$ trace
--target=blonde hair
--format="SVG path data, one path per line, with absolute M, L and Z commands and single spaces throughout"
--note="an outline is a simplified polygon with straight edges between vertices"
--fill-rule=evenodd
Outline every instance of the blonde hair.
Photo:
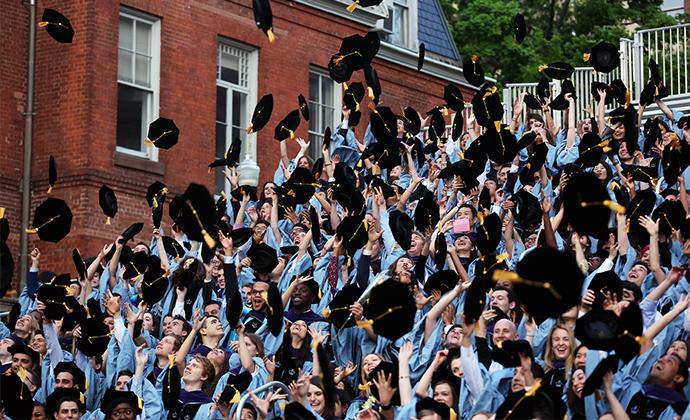
M 565 331 L 569 338 L 569 353 L 565 361 L 566 377 L 568 377 L 574 363 L 574 357 L 575 353 L 574 348 L 575 342 L 575 338 L 572 330 L 565 325 L 560 323 L 553 326 L 548 335 L 545 345 L 543 358 L 545 367 L 545 372 L 547 372 L 554 369 L 555 354 L 553 350 L 552 339 L 554 332 L 559 329 Z

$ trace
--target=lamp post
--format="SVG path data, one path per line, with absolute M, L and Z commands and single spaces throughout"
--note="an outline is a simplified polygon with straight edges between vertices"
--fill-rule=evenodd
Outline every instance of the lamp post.
M 240 163 L 239 168 L 239 177 L 238 181 L 239 185 L 246 185 L 251 186 L 258 187 L 259 182 L 260 168 L 257 164 L 252 158 L 248 151 L 246 152 L 244 160 Z

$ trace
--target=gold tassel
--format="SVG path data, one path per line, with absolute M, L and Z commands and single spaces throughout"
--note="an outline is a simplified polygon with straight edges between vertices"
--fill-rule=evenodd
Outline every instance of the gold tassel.
M 500 133 L 501 129 L 501 121 L 494 121 L 494 125 L 496 129 L 496 131 Z
M 582 207 L 588 207 L 600 205 L 607 207 L 611 210 L 617 213 L 621 214 L 625 214 L 626 210 L 625 207 L 611 200 L 605 200 L 598 202 L 581 202 L 580 205 Z
M 450 408 L 450 420 L 455 420 L 457 419 L 457 415 L 454 409 L 452 408 Z
M 584 62 L 588 62 L 590 60 L 591 54 L 587 53 L 583 54 L 583 60 Z
M 331 313 L 332 312 L 328 309 L 323 309 L 322 312 L 322 316 L 325 318 L 329 318 Z
M 346 10 L 351 13 L 357 8 L 359 4 L 359 0 L 357 0 L 351 4 L 347 6 Z
M 375 98 L 375 95 L 373 89 L 373 88 L 368 86 L 367 89 L 369 98 L 372 100 L 376 99 Z
M 631 99 L 631 93 L 630 89 L 626 89 L 625 100 L 626 101 L 625 105 L 625 109 L 627 109 L 629 107 Z
M 538 70 L 540 73 L 543 72 L 547 67 L 548 69 L 548 65 L 541 65 L 538 68 Z
M 254 124 L 250 123 L 246 130 L 247 134 L 253 133 L 252 132 L 253 129 L 253 125 Z
M 6 209 L 4 207 L 0 207 L 0 219 L 4 218 L 5 213 Z
M 47 191 L 47 194 L 51 194 L 52 190 L 53 190 L 53 186 L 51 185 L 50 185 Z
M 37 228 L 28 228 L 30 229 L 25 229 L 26 233 L 31 234 L 35 234 L 39 231 L 38 230 Z
M 108 216 L 107 215 L 106 221 L 106 225 L 111 225 L 111 218 Z
M 362 328 L 373 325 L 373 320 L 359 320 L 361 321 L 356 321 L 356 323 L 357 327 Z
M 369 103 L 368 106 L 371 112 L 376 113 L 378 113 L 374 104 L 373 103 Z M 372 92 L 374 91 L 370 88 L 368 88 L 370 92 Z M 371 95 L 370 96 L 371 98 Z
M 267 34 L 269 42 L 272 43 L 274 42 L 276 38 L 273 31 L 273 28 L 269 28 L 267 31 Z

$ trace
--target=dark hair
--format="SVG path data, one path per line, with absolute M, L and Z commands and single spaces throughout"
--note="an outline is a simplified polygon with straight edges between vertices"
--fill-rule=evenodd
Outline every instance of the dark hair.
M 188 323 L 188 322 L 183 316 L 179 315 L 175 315 L 173 318 L 173 320 L 179 320 L 183 321 L 183 327 L 182 325 L 183 331 L 185 331 L 188 335 L 192 330 L 192 325 Z
M 637 285 L 629 281 L 625 280 L 621 282 L 622 288 L 624 290 L 628 290 L 632 292 L 636 303 L 640 302 L 642 299 L 642 293 L 641 288 Z
M 150 254 L 150 247 L 146 243 L 139 241 L 141 242 L 136 243 L 135 247 L 141 245 L 145 247 L 146 249 L 146 253 L 149 254 Z
M 494 293 L 498 291 L 505 291 L 507 294 L 508 299 L 510 303 L 514 302 L 518 303 L 515 295 L 513 291 L 512 290 L 502 286 L 501 286 L 494 288 Z
M 119 378 L 121 376 L 129 376 L 130 378 L 134 376 L 134 374 L 131 370 L 125 369 L 120 371 L 119 371 L 116 376 L 116 378 Z
M 543 118 L 540 114 L 531 112 L 528 112 L 525 117 L 525 121 L 527 122 L 531 119 L 533 119 L 543 124 L 545 123 Z
M 334 411 L 335 406 L 329 406 L 326 404 L 324 399 L 324 407 L 323 412 L 319 415 L 325 419 L 329 419 L 333 418 L 335 414 Z M 326 391 L 323 383 L 319 377 L 312 377 L 310 380 L 310 384 L 315 386 L 319 388 L 324 394 Z
M 458 210 L 464 208 L 469 208 L 471 211 L 473 215 L 473 217 L 476 217 L 477 215 L 477 210 L 475 207 L 468 203 L 465 203 L 460 206 L 459 206 Z
M 676 384 L 676 390 L 682 390 L 688 382 L 689 374 L 689 366 L 687 362 L 676 355 L 673 355 L 679 362 L 677 374 L 682 376 L 683 380 L 680 384 Z

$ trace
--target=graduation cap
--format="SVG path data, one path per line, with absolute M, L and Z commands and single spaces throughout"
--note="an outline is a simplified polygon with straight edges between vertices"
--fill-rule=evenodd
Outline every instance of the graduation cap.
M 50 36 L 55 40 L 61 43 L 71 43 L 74 35 L 74 30 L 69 19 L 54 9 L 45 8 L 40 22 L 38 22 L 39 27 L 43 27 Z
M 56 378 L 60 373 L 65 372 L 69 373 L 73 378 L 73 382 L 78 388 L 80 392 L 85 392 L 86 384 L 86 377 L 83 371 L 77 366 L 75 362 L 71 361 L 61 361 L 54 367 L 53 372 Z M 99 353 L 103 353 L 105 349 L 104 350 Z M 104 326 L 107 328 L 107 325 Z M 92 356 L 96 354 L 90 355 Z
M 514 18 L 513 23 L 514 41 L 519 44 L 523 44 L 522 43 L 527 33 L 527 29 L 524 16 L 518 12 Z
M 602 90 L 606 92 L 606 97 L 605 104 L 609 105 L 613 104 L 614 98 L 615 100 L 613 90 L 610 86 L 605 83 L 597 81 L 593 81 L 590 86 L 590 92 L 596 101 L 600 100 L 599 90 Z
M 178 143 L 179 129 L 175 124 L 173 120 L 161 117 L 151 123 L 149 126 L 147 137 L 145 141 L 148 144 L 153 144 L 155 147 L 163 149 L 169 149 Z
M 682 226 L 686 223 L 686 214 L 684 206 L 681 201 L 673 200 L 674 201 L 665 200 L 652 212 L 652 219 L 656 221 L 660 219 L 659 226 L 659 233 L 670 235 L 674 235 L 677 231 L 681 230 Z
M 612 354 L 601 360 L 587 378 L 586 378 L 582 392 L 582 397 L 590 395 L 597 389 L 602 386 L 604 377 L 609 372 L 615 373 L 618 369 L 619 359 L 618 355 Z
M 360 82 L 355 82 L 348 85 L 344 83 L 343 101 L 346 107 L 352 111 L 359 111 L 359 104 L 363 99 L 365 94 L 364 85 Z
M 423 67 L 425 55 L 425 50 L 426 50 L 424 42 L 421 42 L 419 46 L 418 58 L 417 69 L 419 71 L 421 71 L 422 67 Z
M 273 17 L 269 0 L 252 0 L 252 5 L 255 22 L 257 27 L 267 35 L 269 42 L 275 42 L 275 36 L 273 30 L 273 25 L 272 21 Z
M 442 270 L 436 272 L 429 276 L 424 284 L 424 290 L 427 295 L 431 295 L 434 290 L 436 290 L 443 294 L 453 289 L 460 280 L 458 274 L 452 270 Z
M 452 139 L 456 141 L 460 138 L 463 133 L 464 129 L 464 123 L 465 123 L 463 115 L 461 112 L 457 112 L 454 116 L 452 126 L 451 135 Z
M 690 116 L 683 116 L 678 120 L 677 125 L 678 128 L 683 129 L 687 127 L 690 128 Z
M 64 200 L 49 197 L 36 208 L 32 224 L 32 228 L 27 229 L 27 233 L 33 234 L 36 233 L 41 240 L 57 243 L 65 237 L 71 231 L 72 217 L 72 212 Z
M 626 103 L 628 90 L 624 82 L 620 79 L 614 79 L 610 84 L 610 88 L 614 98 L 616 99 L 619 104 L 623 105 Z
M 72 259 L 75 266 L 80 279 L 86 279 L 87 275 L 87 268 L 83 259 L 77 248 L 74 248 L 72 252 Z
M 423 198 L 419 200 L 416 207 L 415 206 L 414 221 L 416 226 L 419 231 L 424 232 L 434 228 L 438 223 L 440 219 L 439 214 L 439 205 L 430 194 L 426 194 Z
M 54 413 L 58 411 L 61 404 L 66 401 L 75 402 L 78 406 L 79 412 L 83 414 L 86 413 L 85 399 L 84 394 L 75 388 L 55 388 L 53 392 L 46 397 L 45 412 L 48 413 Z
M 434 261 L 438 270 L 442 269 L 445 265 L 447 256 L 447 244 L 446 239 L 444 234 L 438 234 L 436 237 L 434 247 L 435 245 L 435 250 Z
M 365 314 L 368 320 L 358 322 L 357 325 L 372 325 L 375 333 L 391 340 L 395 340 L 411 331 L 414 324 L 416 309 L 415 303 L 407 285 L 401 283 L 393 280 L 387 280 L 380 284 L 373 287 L 365 308 Z
M 597 350 L 610 351 L 614 349 L 616 341 L 618 337 L 619 319 L 613 311 L 606 310 L 596 307 L 577 319 L 575 329 L 575 337 L 584 345 L 590 349 Z
M 618 213 L 625 213 L 625 208 L 611 199 L 606 188 L 596 177 L 592 172 L 581 172 L 571 177 L 563 193 L 564 217 L 579 235 L 590 235 L 599 239 L 608 239 L 609 232 L 608 225 L 612 210 Z
M 9 354 L 13 355 L 18 354 L 22 354 L 30 357 L 32 361 L 36 367 L 40 364 L 40 354 L 34 350 L 30 347 L 24 344 L 14 344 L 7 348 Z
M 481 276 L 477 276 L 472 282 L 466 292 L 463 310 L 463 314 L 467 322 L 476 322 L 483 312 L 487 302 L 487 292 L 492 285 L 491 279 L 483 271 Z M 481 258 L 478 262 L 485 262 Z
M 298 167 L 292 171 L 289 179 L 281 186 L 287 190 L 287 195 L 293 200 L 295 204 L 304 204 L 315 194 L 315 188 L 320 185 L 315 182 L 310 170 L 306 168 Z
M 481 141 L 488 158 L 497 163 L 507 163 L 512 161 L 519 152 L 518 141 L 516 137 L 511 131 L 509 127 L 505 125 L 501 125 L 500 131 L 496 131 L 493 127 L 488 129 L 484 134 L 480 136 Z
M 163 298 L 167 290 L 169 284 L 167 274 L 161 267 L 161 261 L 159 257 L 154 255 L 150 255 L 147 260 L 147 268 L 141 283 L 141 288 L 143 300 L 151 307 L 152 306 Z
M 525 340 L 507 340 L 505 341 L 500 341 L 492 348 L 492 359 L 503 366 L 505 368 L 517 367 L 521 366 L 521 355 L 533 359 L 534 355 L 530 343 Z
M 55 158 L 51 155 L 50 154 L 49 161 L 49 181 L 48 179 L 49 187 L 47 193 L 47 195 L 51 193 L 57 180 L 57 171 L 56 162 Z
M 515 219 L 523 229 L 531 231 L 537 228 L 541 222 L 542 214 L 541 205 L 538 199 L 531 193 L 523 189 L 509 197 L 508 200 L 515 202 L 515 207 L 511 211 Z
M 363 292 L 356 283 L 350 283 L 337 292 L 327 307 L 330 309 L 323 311 L 322 315 L 329 320 L 336 330 L 338 331 L 344 328 L 353 327 L 356 325 L 354 317 L 350 315 L 349 307 L 357 301 Z
M 253 234 L 253 228 L 243 228 L 233 229 L 230 233 L 230 237 L 232 238 L 234 247 L 238 247 L 242 245 L 252 238 Z
M 548 318 L 556 318 L 579 303 L 584 278 L 573 255 L 548 247 L 538 247 L 529 253 L 517 264 L 516 272 L 497 270 L 493 272 L 493 280 L 498 281 L 507 280 L 513 282 L 513 288 L 519 300 L 524 306 L 527 313 L 534 317 L 538 324 Z
M 541 110 L 543 105 L 539 98 L 532 93 L 528 91 L 524 97 L 524 102 L 526 106 L 530 109 L 537 110 Z
M 116 407 L 120 404 L 126 404 L 130 406 L 134 412 L 135 416 L 142 413 L 143 403 L 141 399 L 132 391 L 120 391 L 113 388 L 108 388 L 103 395 L 101 402 L 101 410 L 104 414 L 105 418 L 109 418 Z
M 230 192 L 231 197 L 238 201 L 242 201 L 244 193 L 249 195 L 249 201 L 258 201 L 258 197 L 257 194 L 258 190 L 256 186 L 246 185 L 241 185 Z
M 337 237 L 342 239 L 343 243 L 349 255 L 352 256 L 356 251 L 364 246 L 368 240 L 368 224 L 365 219 L 356 214 L 342 219 L 336 230 Z
M 608 293 L 616 297 L 618 301 L 622 300 L 623 290 L 622 285 L 622 281 L 613 270 L 606 270 L 608 271 L 599 272 L 593 277 L 588 287 L 588 288 L 594 292 L 595 296 L 594 302 L 592 303 L 592 307 L 601 307 Z
M 342 54 L 336 53 L 329 59 L 328 68 L 330 77 L 337 83 L 344 83 L 348 81 L 351 77 L 354 70 L 344 58 Z
M 355 0 L 352 4 L 348 5 L 346 9 L 348 12 L 352 12 L 358 7 L 368 7 L 378 5 L 384 0 Z
M 99 191 L 99 204 L 103 212 L 107 216 L 106 224 L 111 224 L 111 218 L 115 217 L 118 210 L 117 199 L 113 190 L 104 184 Z
M 546 65 L 540 65 L 538 70 L 543 73 L 547 76 L 553 79 L 561 80 L 566 79 L 570 77 L 574 71 L 574 67 L 568 63 L 562 62 L 556 62 Z
M 239 138 L 235 138 L 230 146 L 222 158 L 217 158 L 212 162 L 208 165 L 209 171 L 213 168 L 218 167 L 226 167 L 230 168 L 235 167 L 239 163 L 242 143 L 242 140 Z
M 36 300 L 45 304 L 46 308 L 44 311 L 44 315 L 47 319 L 54 320 L 60 319 L 64 317 L 68 308 L 65 302 L 68 292 L 69 286 L 64 287 L 53 284 L 44 284 L 37 290 Z
M 310 113 L 308 104 L 305 98 L 301 93 L 298 97 L 298 99 L 299 109 L 305 121 L 309 121 Z
M 618 338 L 615 344 L 615 352 L 626 364 L 640 353 L 641 344 L 644 340 L 643 333 L 643 320 L 641 310 L 637 304 L 632 303 L 621 311 L 618 333 Z
M 405 213 L 398 210 L 392 210 L 389 215 L 389 226 L 394 238 L 403 250 L 407 251 L 411 245 L 411 237 L 414 230 L 414 221 Z
M 288 419 L 303 420 L 316 420 L 317 418 L 313 411 L 308 410 L 305 406 L 298 401 L 292 401 L 285 405 L 283 410 L 284 418 Z M 358 1 L 347 7 L 355 6 L 359 4 L 359 2 L 365 0 L 356 0 Z
M 314 206 L 310 206 L 309 210 L 310 220 L 310 228 L 312 235 L 312 239 L 313 243 L 317 246 L 321 243 L 321 236 L 320 219 L 318 211 Z
M 18 375 L 26 376 L 26 369 L 19 367 L 17 374 L 13 373 L 11 369 L 0 375 L 0 398 L 1 404 L 4 410 L 4 414 L 13 419 L 28 419 L 32 417 L 34 402 L 31 392 L 23 379 Z
M 263 243 L 253 244 L 247 252 L 247 257 L 251 259 L 252 262 L 250 267 L 255 271 L 259 273 L 270 273 L 278 265 L 278 261 L 275 249 L 268 245 Z
M 273 97 L 270 93 L 261 97 L 261 98 L 257 103 L 254 109 L 249 125 L 246 130 L 248 134 L 251 133 L 260 131 L 268 122 L 271 116 L 273 108 Z
M 281 141 L 288 139 L 293 139 L 296 131 L 300 123 L 300 114 L 298 110 L 293 110 L 286 115 L 276 126 L 274 132 L 274 139 Z
M 519 177 L 520 181 L 523 185 L 527 185 L 532 180 L 535 173 L 539 172 L 546 162 L 548 151 L 548 146 L 544 143 L 537 143 L 529 153 L 526 164 L 522 167 L 519 173 Z
M 429 138 L 433 141 L 437 141 L 445 135 L 445 131 L 446 125 L 444 116 L 442 111 L 435 107 L 430 113 L 431 118 L 430 121 L 428 133 Z
M 629 165 L 623 171 L 625 175 L 632 175 L 633 180 L 646 183 L 655 188 L 658 180 L 658 168 L 650 166 Z
M 378 379 L 379 372 L 383 372 L 386 377 L 390 377 L 390 386 L 395 390 L 391 400 L 391 405 L 395 405 L 397 406 L 401 405 L 399 392 L 398 388 L 399 370 L 397 362 L 381 361 L 368 375 L 371 393 L 377 401 L 380 399 L 379 391 L 376 385 L 373 381 L 373 379 Z
M 370 30 L 363 36 L 364 42 L 363 57 L 366 63 L 370 63 L 375 57 L 377 55 L 380 48 L 381 41 L 379 33 L 377 30 Z
M 609 140 L 602 140 L 595 132 L 589 132 L 584 134 L 578 145 L 579 156 L 576 162 L 587 168 L 593 167 L 600 163 L 606 149 L 608 150 Z
M 424 413 L 435 413 L 439 418 L 444 419 L 451 419 L 450 411 L 451 409 L 445 404 L 437 401 L 430 397 L 426 397 L 417 401 L 415 405 L 415 410 L 417 418 L 421 418 Z
M 184 232 L 190 240 L 200 241 L 204 241 L 209 248 L 215 247 L 215 242 L 208 231 L 214 222 L 215 206 L 214 200 L 205 186 L 199 184 L 191 183 L 188 187 L 183 195 L 183 203 L 180 210 L 179 218 L 179 222 Z
M 406 131 L 415 136 L 421 131 L 421 121 L 418 112 L 413 108 L 408 106 L 403 109 L 403 121 Z
M 475 86 L 481 86 L 485 81 L 485 74 L 482 66 L 479 64 L 477 55 L 471 55 L 463 64 L 463 74 L 466 80 L 471 84 Z
M 569 106 L 569 101 L 565 97 L 566 94 L 570 93 L 573 99 L 576 99 L 576 91 L 572 82 L 568 79 L 562 81 L 561 86 L 561 90 L 558 96 L 553 99 L 549 105 L 550 108 L 554 110 L 566 110 Z
M 464 103 L 464 99 L 462 93 L 460 89 L 456 84 L 450 83 L 444 87 L 444 99 L 448 107 L 457 113 L 462 111 L 465 107 Z
M 502 222 L 499 215 L 495 213 L 491 213 L 487 216 L 480 216 L 480 225 L 477 231 L 477 247 L 482 255 L 487 255 L 495 251 L 501 240 L 502 234 Z
M 664 146 L 661 162 L 664 179 L 667 180 L 667 184 L 673 185 L 678 177 L 690 164 L 690 148 L 686 141 L 682 141 L 676 137 L 674 140 Z
M 162 182 L 158 181 L 154 181 L 147 189 L 146 198 L 149 207 L 154 208 L 161 204 L 163 204 L 168 193 L 168 188 Z
M 123 258 L 124 252 L 121 256 L 120 261 L 124 269 L 122 276 L 125 280 L 133 281 L 137 281 L 141 276 L 145 274 L 148 267 L 148 256 L 145 251 L 130 252 Z
M 370 117 L 371 133 L 379 142 L 383 142 L 397 138 L 397 118 L 390 108 L 385 106 L 379 106 L 371 110 Z M 362 153 L 363 156 L 366 153 Z
M 640 105 L 648 105 L 659 99 L 667 97 L 670 93 L 663 83 L 663 80 L 660 74 L 658 66 L 654 59 L 650 58 L 648 65 L 650 73 L 650 79 L 641 93 L 640 100 Z
M 472 100 L 473 111 L 478 124 L 486 128 L 495 128 L 495 130 L 499 130 L 501 119 L 502 121 L 504 110 L 500 97 L 497 91 L 497 87 L 491 83 L 487 83 L 479 90 Z
M 368 95 L 371 100 L 377 105 L 379 101 L 380 96 L 382 92 L 380 81 L 376 69 L 370 64 L 364 67 L 364 72 L 365 80 L 367 85 Z
M 236 403 L 239 402 L 241 394 L 246 390 L 247 390 L 252 381 L 252 377 L 251 373 L 247 371 L 244 371 L 236 375 L 229 376 L 225 386 L 221 392 L 218 402 L 220 404 Z
M 639 224 L 639 218 L 642 216 L 649 216 L 656 204 L 656 195 L 653 190 L 649 189 L 637 191 L 635 197 L 631 200 L 626 208 L 627 222 L 627 232 L 642 230 L 646 232 Z
M 122 238 L 118 242 L 123 244 L 134 238 L 138 234 L 142 231 L 144 225 L 141 221 L 130 225 L 121 233 Z
M 546 77 L 541 77 L 537 85 L 536 89 L 536 95 L 540 100 L 543 104 L 545 99 L 550 99 L 552 93 L 551 90 L 551 84 Z
M 615 45 L 605 41 L 600 41 L 591 48 L 590 53 L 584 54 L 583 61 L 590 62 L 595 71 L 603 73 L 608 73 L 620 66 L 620 54 L 619 49 Z

